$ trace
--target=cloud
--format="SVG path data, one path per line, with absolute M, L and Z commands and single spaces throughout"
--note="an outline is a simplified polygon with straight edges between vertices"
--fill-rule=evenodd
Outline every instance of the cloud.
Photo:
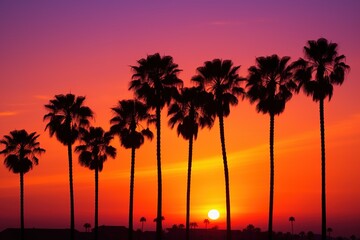
M 7 117 L 11 116 L 18 115 L 18 112 L 12 111 L 4 111 L 0 112 L 0 117 Z

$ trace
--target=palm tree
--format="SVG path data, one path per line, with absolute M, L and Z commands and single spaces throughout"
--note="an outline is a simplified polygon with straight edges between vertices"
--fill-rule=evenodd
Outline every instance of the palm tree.
M 190 235 L 189 231 L 190 227 L 190 197 L 191 175 L 192 162 L 193 140 L 197 138 L 199 125 L 202 128 L 207 127 L 211 128 L 214 122 L 214 118 L 209 111 L 209 102 L 211 99 L 211 95 L 197 87 L 193 87 L 191 88 L 185 88 L 181 89 L 181 93 L 173 104 L 169 108 L 168 115 L 170 115 L 169 124 L 172 129 L 177 123 L 177 133 L 183 137 L 184 139 L 189 141 L 188 160 L 187 186 L 186 209 L 186 240 L 190 240 Z
M 272 239 L 273 217 L 274 180 L 274 121 L 275 115 L 281 114 L 285 109 L 286 102 L 291 99 L 292 93 L 296 88 L 296 84 L 292 79 L 293 75 L 292 72 L 293 66 L 288 64 L 290 57 L 284 57 L 280 58 L 276 54 L 269 56 L 256 58 L 256 65 L 249 68 L 249 75 L 247 85 L 247 93 L 251 103 L 257 102 L 256 108 L 258 112 L 270 115 L 270 190 L 269 213 L 268 232 L 270 240 Z
M 180 71 L 177 64 L 174 63 L 172 56 L 166 56 L 160 57 L 159 52 L 138 60 L 138 66 L 130 66 L 134 72 L 129 89 L 133 89 L 137 98 L 144 100 L 146 105 L 152 109 L 155 109 L 157 137 L 157 148 L 156 152 L 157 156 L 157 169 L 158 187 L 157 210 L 157 219 L 161 219 L 162 213 L 162 184 L 160 143 L 161 111 L 165 105 L 170 103 L 172 98 L 177 91 L 177 87 L 182 86 L 182 81 L 177 76 Z M 162 236 L 162 221 L 158 220 L 156 224 L 156 239 L 161 240 Z
M 145 217 L 141 217 L 140 220 L 142 226 L 141 230 L 143 233 L 144 222 L 146 222 L 146 218 Z
M 326 240 L 326 209 L 325 168 L 325 134 L 324 111 L 324 101 L 327 97 L 330 102 L 333 92 L 333 85 L 340 85 L 344 82 L 345 74 L 349 71 L 350 67 L 345 64 L 345 55 L 338 55 L 338 44 L 329 42 L 324 38 L 320 38 L 317 40 L 309 40 L 304 48 L 305 59 L 298 60 L 298 63 L 304 67 L 297 72 L 296 76 L 299 83 L 299 90 L 301 87 L 307 96 L 312 96 L 314 102 L 319 102 L 320 124 L 321 146 L 321 173 L 322 185 L 321 189 L 322 209 L 322 240 Z
M 289 216 L 289 220 L 291 223 L 292 236 L 292 238 L 294 233 L 293 222 L 295 221 L 295 217 L 291 216 L 290 218 Z
M 213 95 L 212 103 L 214 107 L 213 114 L 219 118 L 220 136 L 225 178 L 226 198 L 226 209 L 227 217 L 226 221 L 227 231 L 227 240 L 231 240 L 231 228 L 230 205 L 229 177 L 225 144 L 224 121 L 224 117 L 227 117 L 230 113 L 230 105 L 237 105 L 238 101 L 237 96 L 244 95 L 244 90 L 240 86 L 241 81 L 245 80 L 244 78 L 240 77 L 237 72 L 241 66 L 233 66 L 232 60 L 227 60 L 213 59 L 215 60 L 205 62 L 203 66 L 197 68 L 197 75 L 191 78 L 195 83 L 203 89 Z
M 191 228 L 194 229 L 197 227 L 198 227 L 198 226 L 197 222 L 191 222 L 190 225 Z
M 149 109 L 146 105 L 139 101 L 135 100 L 123 100 L 118 102 L 118 106 L 113 108 L 112 109 L 115 115 L 110 121 L 111 124 L 113 124 L 110 131 L 114 134 L 118 134 L 120 138 L 121 145 L 127 149 L 131 148 L 131 163 L 130 186 L 129 216 L 129 240 L 133 240 L 133 210 L 134 188 L 135 159 L 135 150 L 139 148 L 144 142 L 144 137 L 151 139 L 153 138 L 153 134 L 148 128 L 138 131 L 137 128 L 142 126 L 138 122 L 150 119 Z
M 330 227 L 327 228 L 328 236 L 329 240 L 331 239 L 331 234 L 333 231 L 334 230 Z
M 210 223 L 209 219 L 204 219 L 205 228 L 207 229 L 208 225 L 209 223 L 210 225 Z
M 60 142 L 68 148 L 69 174 L 70 196 L 70 224 L 71 234 L 70 239 L 74 240 L 75 236 L 74 202 L 73 184 L 72 163 L 72 146 L 79 137 L 80 128 L 87 127 L 89 126 L 89 118 L 92 118 L 93 114 L 92 110 L 84 104 L 85 97 L 81 96 L 76 97 L 76 96 L 70 93 L 65 95 L 62 94 L 56 95 L 54 99 L 50 100 L 49 104 L 45 104 L 45 108 L 50 112 L 44 116 L 44 121 L 48 121 L 45 130 L 48 129 L 51 137 L 55 135 Z
M 10 132 L 10 135 L 4 135 L 3 139 L 0 140 L 0 143 L 5 145 L 5 147 L 0 153 L 5 156 L 4 163 L 7 168 L 15 174 L 19 173 L 20 177 L 20 210 L 21 240 L 25 239 L 24 238 L 24 174 L 31 170 L 33 167 L 33 165 L 37 165 L 39 160 L 36 156 L 44 153 L 46 149 L 40 148 L 40 144 L 36 139 L 40 136 L 33 132 L 28 134 L 26 130 L 22 129 L 23 130 L 14 130 Z
M 94 228 L 95 240 L 99 239 L 98 238 L 98 192 L 99 172 L 102 172 L 104 162 L 106 161 L 108 157 L 115 158 L 116 156 L 116 149 L 109 144 L 113 137 L 110 132 L 106 132 L 100 127 L 90 127 L 90 129 L 81 131 L 81 140 L 84 144 L 79 145 L 75 148 L 75 152 L 79 152 L 79 161 L 80 165 L 86 167 L 95 172 L 95 216 L 94 220 L 95 224 Z
M 86 223 L 83 225 L 85 229 L 85 232 L 88 232 L 91 227 L 91 224 L 90 223 Z

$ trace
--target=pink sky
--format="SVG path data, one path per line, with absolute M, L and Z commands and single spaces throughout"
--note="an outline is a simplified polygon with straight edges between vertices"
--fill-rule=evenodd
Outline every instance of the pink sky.
M 355 0 L 329 1 L 133 1 L 126 3 L 115 1 L 18 1 L 2 0 L 0 6 L 0 137 L 13 130 L 24 128 L 41 134 L 40 143 L 48 151 L 40 158 L 40 164 L 25 176 L 25 227 L 69 227 L 69 203 L 66 148 L 44 132 L 45 124 L 42 120 L 45 110 L 43 106 L 56 94 L 69 92 L 86 96 L 86 102 L 95 112 L 95 125 L 108 129 L 111 116 L 110 108 L 116 105 L 118 100 L 132 98 L 132 93 L 127 90 L 131 74 L 129 65 L 135 65 L 137 60 L 155 52 L 171 56 L 183 71 L 179 76 L 188 87 L 197 67 L 214 58 L 231 59 L 237 65 L 241 65 L 240 75 L 246 76 L 248 67 L 254 64 L 256 57 L 275 53 L 281 56 L 288 55 L 294 60 L 302 56 L 302 49 L 306 41 L 324 37 L 339 44 L 339 52 L 346 55 L 351 70 L 342 87 L 335 87 L 333 99 L 325 108 L 326 125 L 328 225 L 334 229 L 334 235 L 359 235 L 360 209 L 359 173 L 360 137 L 360 84 L 357 80 L 360 76 L 360 33 L 360 2 Z M 320 153 L 318 105 L 300 93 L 289 102 L 284 113 L 275 119 L 275 186 L 274 231 L 290 231 L 289 216 L 296 217 L 295 230 L 320 232 Z M 229 157 L 233 229 L 243 229 L 250 223 L 266 231 L 268 208 L 268 135 L 269 117 L 256 113 L 255 107 L 244 101 L 235 108 L 225 122 L 226 140 Z M 213 129 L 201 131 L 194 147 L 192 219 L 201 223 L 210 208 L 218 208 L 224 217 L 224 187 L 217 122 Z M 185 198 L 187 143 L 166 126 L 166 108 L 163 113 L 163 137 L 164 201 L 165 227 L 185 222 Z M 119 152 L 116 160 L 108 160 L 100 177 L 100 225 L 127 225 L 130 152 L 120 147 L 119 140 L 112 142 Z M 138 152 L 135 181 L 135 220 L 145 215 L 148 220 L 145 227 L 152 230 L 156 207 L 155 141 L 146 143 Z M 0 229 L 19 226 L 19 177 L 0 166 Z M 80 230 L 85 222 L 93 222 L 93 173 L 79 166 L 75 155 L 74 167 L 76 227 Z M 216 224 L 223 228 L 223 217 Z M 140 223 L 136 220 L 135 227 L 140 227 Z

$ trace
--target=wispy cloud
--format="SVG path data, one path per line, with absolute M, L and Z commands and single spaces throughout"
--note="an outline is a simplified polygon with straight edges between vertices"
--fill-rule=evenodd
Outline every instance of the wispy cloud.
M 18 115 L 18 112 L 14 111 L 4 111 L 0 112 L 0 117 L 7 117 L 11 116 Z

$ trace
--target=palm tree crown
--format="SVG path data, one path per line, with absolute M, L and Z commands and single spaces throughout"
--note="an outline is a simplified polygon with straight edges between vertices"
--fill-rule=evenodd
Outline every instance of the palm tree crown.
M 275 54 L 270 56 L 256 58 L 256 65 L 249 68 L 249 75 L 247 85 L 248 90 L 247 94 L 251 102 L 257 102 L 256 108 L 260 112 L 278 115 L 284 111 L 285 107 L 285 103 L 291 99 L 292 93 L 296 88 L 297 86 L 293 80 L 293 65 L 288 65 L 290 58 L 286 56 L 281 58 Z
M 132 76 L 132 80 L 130 84 L 130 89 L 134 89 L 136 95 L 139 99 L 143 99 L 148 106 L 154 109 L 158 107 L 163 108 L 165 104 L 169 104 L 172 98 L 178 87 L 182 86 L 183 82 L 176 76 L 182 70 L 178 69 L 178 65 L 173 62 L 173 58 L 170 56 L 165 56 L 161 57 L 158 52 L 152 55 L 149 55 L 145 58 L 138 60 L 138 66 L 130 66 L 134 72 Z
M 245 78 L 240 77 L 237 72 L 241 66 L 233 66 L 232 60 L 215 59 L 211 61 L 206 61 L 203 66 L 197 68 L 197 74 L 192 79 L 196 84 L 208 92 L 212 93 L 214 102 L 215 112 L 217 116 L 221 115 L 225 117 L 230 114 L 230 105 L 238 105 L 238 100 L 237 96 L 244 96 L 244 89 L 240 86 L 241 82 L 245 80 Z
M 190 88 L 182 88 L 179 96 L 177 96 L 176 101 L 169 106 L 168 115 L 171 116 L 168 123 L 172 129 L 177 123 L 177 133 L 187 140 L 193 137 L 196 139 L 197 137 L 199 125 L 201 129 L 202 128 L 207 127 L 212 128 L 214 121 L 214 117 L 211 113 L 211 94 L 208 93 L 202 90 L 198 87 L 194 87 Z
M 344 82 L 345 74 L 349 71 L 350 67 L 345 64 L 345 55 L 338 55 L 338 44 L 329 42 L 324 38 L 320 38 L 317 40 L 310 40 L 304 48 L 305 59 L 299 59 L 298 63 L 303 66 L 297 73 L 296 78 L 299 83 L 299 89 L 302 88 L 306 95 L 311 96 L 315 102 L 322 100 L 328 97 L 330 101 L 333 94 L 333 84 L 340 85 Z
M 34 132 L 28 134 L 26 130 L 22 129 L 23 130 L 14 130 L 10 132 L 10 135 L 5 135 L 3 139 L 0 142 L 0 143 L 5 145 L 5 149 L 3 149 L 0 153 L 5 155 L 4 163 L 7 168 L 14 173 L 26 173 L 32 169 L 34 165 L 38 165 L 38 160 L 37 155 L 42 154 L 46 149 L 40 148 L 40 144 L 36 139 L 40 136 Z
M 98 171 L 102 171 L 104 162 L 107 160 L 108 156 L 112 158 L 116 158 L 116 149 L 110 145 L 110 141 L 114 138 L 110 132 L 106 132 L 100 127 L 90 127 L 89 130 L 83 130 L 81 136 L 81 141 L 84 143 L 75 147 L 75 152 L 79 152 L 79 164 L 92 170 L 98 169 Z
M 89 126 L 89 118 L 93 118 L 93 111 L 88 107 L 83 105 L 85 97 L 81 96 L 75 97 L 75 95 L 68 93 L 70 94 L 62 95 L 64 94 L 55 95 L 55 99 L 50 100 L 50 103 L 45 105 L 45 108 L 50 112 L 44 116 L 44 120 L 48 121 L 46 127 L 49 131 L 51 137 L 55 134 L 56 138 L 64 145 L 72 144 L 78 139 L 79 135 L 79 130 L 81 127 L 85 127 Z
M 149 108 L 143 103 L 137 100 L 123 100 L 118 102 L 118 106 L 113 108 L 112 109 L 115 115 L 110 121 L 112 125 L 110 131 L 114 134 L 119 134 L 120 138 L 121 145 L 127 148 L 139 148 L 144 142 L 145 136 L 151 140 L 153 138 L 153 134 L 149 128 L 144 128 L 139 131 L 138 130 L 139 127 L 143 127 L 140 124 L 141 121 L 150 121 L 153 117 L 149 112 Z

